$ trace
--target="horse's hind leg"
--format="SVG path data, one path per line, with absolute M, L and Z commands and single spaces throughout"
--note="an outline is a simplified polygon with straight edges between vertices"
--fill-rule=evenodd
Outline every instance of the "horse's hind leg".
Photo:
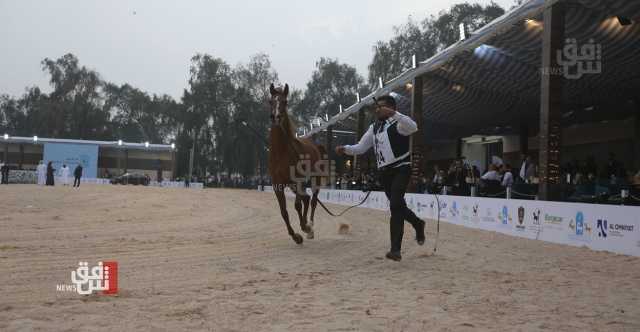
M 307 233 L 307 238 L 309 239 L 313 239 L 314 237 L 313 222 L 307 222 L 307 218 L 309 209 L 309 206 L 310 196 L 305 193 L 306 194 L 302 196 L 302 201 L 304 205 L 304 210 L 303 214 L 305 226 L 307 226 L 303 228 L 303 230 L 306 228 L 305 232 Z
M 279 190 L 279 188 L 276 188 L 275 193 L 280 209 L 281 214 L 286 226 L 288 233 L 297 244 L 303 244 L 303 237 L 299 234 L 295 233 L 293 229 L 290 224 L 289 217 L 288 213 L 286 209 L 286 200 L 284 192 L 284 189 Z
M 314 224 L 314 219 L 315 211 L 318 201 L 318 199 L 319 189 L 314 189 L 312 190 L 311 207 L 310 221 L 309 223 L 312 230 L 313 230 Z M 313 233 L 312 232 L 311 236 L 313 237 Z

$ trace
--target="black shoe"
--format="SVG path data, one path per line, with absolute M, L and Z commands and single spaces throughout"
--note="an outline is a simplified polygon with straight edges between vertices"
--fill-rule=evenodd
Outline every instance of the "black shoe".
M 400 253 L 398 252 L 393 252 L 391 251 L 386 254 L 386 258 L 392 260 L 397 261 L 401 261 L 402 257 Z
M 425 221 L 421 219 L 415 228 L 416 232 L 416 240 L 419 245 L 424 245 L 425 241 Z

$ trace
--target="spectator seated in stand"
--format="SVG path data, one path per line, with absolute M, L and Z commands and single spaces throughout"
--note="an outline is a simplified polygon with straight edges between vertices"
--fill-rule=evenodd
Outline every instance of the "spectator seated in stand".
M 504 189 L 501 184 L 502 179 L 500 175 L 497 171 L 497 166 L 492 163 L 489 167 L 489 171 L 484 174 L 481 178 L 482 189 L 482 193 L 489 196 L 493 196 L 501 193 Z

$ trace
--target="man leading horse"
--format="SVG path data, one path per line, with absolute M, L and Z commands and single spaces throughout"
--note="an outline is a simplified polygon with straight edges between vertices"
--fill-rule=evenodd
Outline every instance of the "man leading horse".
M 337 154 L 358 155 L 363 154 L 373 146 L 385 193 L 390 202 L 391 217 L 390 222 L 390 230 L 391 250 L 386 254 L 386 258 L 396 261 L 401 261 L 401 248 L 404 230 L 404 221 L 409 222 L 415 230 L 417 243 L 422 246 L 425 241 L 425 222 L 417 217 L 407 206 L 404 197 L 411 175 L 411 163 L 410 136 L 418 130 L 417 125 L 411 118 L 398 112 L 395 98 L 388 95 L 377 98 L 374 109 L 377 119 L 368 129 L 356 145 L 337 146 L 335 150 Z

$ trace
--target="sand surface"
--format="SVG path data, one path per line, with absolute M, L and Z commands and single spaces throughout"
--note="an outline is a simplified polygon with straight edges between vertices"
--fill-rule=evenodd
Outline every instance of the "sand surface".
M 640 259 L 632 257 L 523 239 L 442 223 L 437 255 L 429 256 L 434 222 L 430 222 L 427 246 L 416 246 L 411 227 L 406 228 L 402 263 L 392 262 L 382 258 L 388 247 L 387 214 L 377 211 L 356 208 L 340 219 L 331 218 L 319 208 L 316 220 L 316 238 L 298 246 L 287 235 L 273 194 L 239 190 L 193 190 L 114 186 L 84 186 L 78 190 L 67 187 L 44 188 L 31 185 L 0 186 L 0 331 L 62 330 L 161 331 L 201 330 L 206 331 L 467 331 L 496 330 L 521 331 L 537 330 L 558 331 L 640 331 Z M 119 265 L 119 296 L 90 295 L 56 291 L 56 284 L 71 284 L 70 275 L 80 260 L 94 265 L 103 260 L 116 260 Z M 288 207 L 296 230 L 300 230 L 291 200 Z M 348 234 L 339 234 L 338 229 L 341 222 L 351 224 Z

